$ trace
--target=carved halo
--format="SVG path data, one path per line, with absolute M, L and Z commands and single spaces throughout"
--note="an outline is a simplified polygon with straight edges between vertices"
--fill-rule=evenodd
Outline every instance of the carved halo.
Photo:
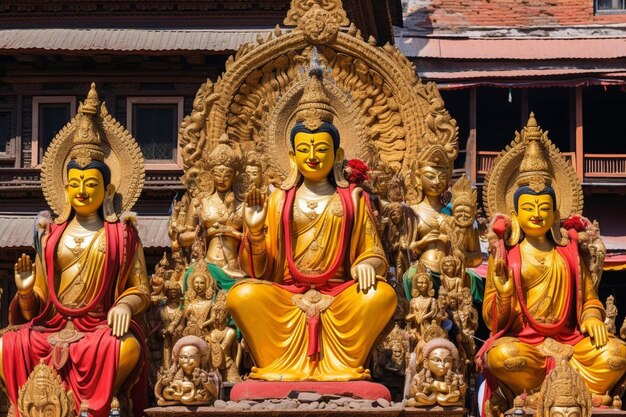
M 485 210 L 488 218 L 492 218 L 498 213 L 509 214 L 514 208 L 513 194 L 518 187 L 516 183 L 519 173 L 519 169 L 524 156 L 526 144 L 519 132 L 515 132 L 515 138 L 497 158 L 493 166 L 486 176 L 484 181 L 483 194 Z M 582 187 L 571 164 L 563 156 L 553 143 L 548 139 L 546 130 L 540 139 L 548 158 L 549 174 L 557 199 L 557 207 L 562 218 L 567 218 L 574 214 L 582 214 L 583 202 Z
M 117 121 L 109 114 L 103 102 L 94 116 L 95 122 L 103 137 L 104 162 L 109 168 L 111 172 L 111 184 L 115 186 L 114 211 L 119 216 L 122 212 L 130 210 L 140 196 L 145 177 L 144 160 L 140 147 L 130 133 Z M 44 196 L 52 211 L 58 216 L 62 213 L 65 203 L 65 187 L 67 183 L 66 167 L 71 158 L 71 153 L 73 144 L 72 138 L 79 125 L 80 116 L 76 116 L 57 134 L 49 146 L 43 158 L 41 172 L 41 179 Z

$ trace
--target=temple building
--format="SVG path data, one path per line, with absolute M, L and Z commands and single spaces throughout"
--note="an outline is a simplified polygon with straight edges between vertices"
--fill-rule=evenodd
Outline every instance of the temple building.
M 223 70 L 228 58 L 242 45 L 268 35 L 283 19 L 289 7 L 289 0 L 172 2 L 148 0 L 123 1 L 7 0 L 0 6 L 0 249 L 0 284 L 4 291 L 2 302 L 2 324 L 6 325 L 7 305 L 14 293 L 13 266 L 19 254 L 31 250 L 34 216 L 46 207 L 40 186 L 40 163 L 46 148 L 57 132 L 71 119 L 92 80 L 110 111 L 138 140 L 146 159 L 146 185 L 137 206 L 139 229 L 146 252 L 149 274 L 170 244 L 168 225 L 171 203 L 184 192 L 179 178 L 182 173 L 178 129 L 184 116 L 191 113 L 196 90 L 208 78 L 215 80 Z M 418 74 L 424 81 L 436 81 L 450 113 L 458 121 L 461 152 L 455 167 L 459 175 L 464 171 L 478 188 L 495 158 L 525 124 L 531 110 L 550 137 L 571 162 L 584 186 L 586 216 L 599 221 L 608 252 L 601 292 L 602 299 L 624 285 L 620 270 L 626 267 L 626 226 L 619 216 L 626 201 L 626 131 L 622 118 L 626 104 L 626 0 L 526 1 L 378 0 L 344 0 L 344 9 L 366 37 L 372 36 L 380 46 L 391 41 L 414 63 Z M 618 297 L 616 303 L 626 312 L 626 303 Z

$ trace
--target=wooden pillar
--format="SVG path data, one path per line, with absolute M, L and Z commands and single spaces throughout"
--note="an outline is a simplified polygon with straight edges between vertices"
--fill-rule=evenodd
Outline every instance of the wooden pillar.
M 528 94 L 528 90 L 527 88 L 523 88 L 522 90 L 521 88 L 521 103 L 520 107 L 521 111 L 521 125 L 522 127 L 526 126 L 529 116 L 530 113 L 529 108 Z
M 575 100 L 575 129 L 576 147 L 575 151 L 576 159 L 576 169 L 579 180 L 582 182 L 584 177 L 584 157 L 583 134 L 583 113 L 582 90 L 582 86 L 576 87 Z
M 476 106 L 477 102 L 477 91 L 475 86 L 470 89 L 469 106 L 470 111 L 469 116 L 469 135 L 466 147 L 466 159 L 469 163 L 469 175 L 471 182 L 475 185 L 477 181 L 477 143 L 476 135 L 477 131 L 476 126 L 477 122 L 476 118 L 477 112 Z
M 14 168 L 21 168 L 23 159 L 22 150 L 23 123 L 23 96 L 21 92 L 18 92 L 16 99 L 16 122 L 14 150 L 15 154 L 15 161 Z

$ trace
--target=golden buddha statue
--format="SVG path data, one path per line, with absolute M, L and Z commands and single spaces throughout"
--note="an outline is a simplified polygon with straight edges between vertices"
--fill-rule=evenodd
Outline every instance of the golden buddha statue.
M 310 68 L 308 81 L 293 118 L 291 133 L 290 173 L 280 189 L 275 190 L 267 199 L 257 190 L 250 191 L 245 198 L 245 236 L 242 263 L 253 279 L 238 282 L 230 289 L 226 300 L 227 306 L 243 336 L 256 365 L 250 374 L 250 378 L 279 381 L 317 380 L 322 381 L 364 380 L 370 378 L 370 372 L 363 367 L 374 342 L 393 315 L 396 304 L 396 293 L 383 279 L 387 272 L 387 261 L 362 189 L 347 184 L 342 175 L 343 151 L 340 147 L 338 130 L 333 124 L 333 110 L 322 83 L 323 68 L 315 63 Z
M 499 388 L 511 390 L 516 395 L 538 391 L 547 373 L 563 358 L 580 374 L 588 389 L 595 395 L 602 395 L 611 390 L 626 371 L 626 344 L 607 333 L 604 321 L 606 315 L 603 305 L 598 299 L 594 283 L 579 244 L 579 238 L 590 223 L 576 214 L 582 209 L 580 185 L 571 169 L 542 131 L 531 113 L 527 126 L 495 164 L 485 183 L 485 206 L 492 219 L 492 235 L 483 309 L 483 316 L 492 336 L 483 346 L 477 357 L 483 364 L 487 381 L 486 400 Z M 569 218 L 561 223 L 559 213 L 566 213 Z
M 431 321 L 436 318 L 438 310 L 437 301 L 434 297 L 435 293 L 433 286 L 432 280 L 422 263 L 418 263 L 413 279 L 412 292 L 412 297 L 410 301 L 409 313 L 405 318 L 410 328 L 412 338 L 415 344 L 421 339 L 424 328 L 430 325 Z
M 208 334 L 209 328 L 210 313 L 214 303 L 213 299 L 215 294 L 215 283 L 204 262 L 199 262 L 195 267 L 189 277 L 188 283 L 189 287 L 185 294 L 184 317 L 186 321 L 183 332 L 183 336 L 193 335 L 202 338 Z
M 80 106 L 77 115 L 54 139 L 46 152 L 42 165 L 42 187 L 47 201 L 58 217 L 53 221 L 49 213 L 38 217 L 35 240 L 36 258 L 34 263 L 24 253 L 15 265 L 16 295 L 10 306 L 10 324 L 23 324 L 6 330 L 0 342 L 0 371 L 12 405 L 18 404 L 18 388 L 24 384 L 29 374 L 41 360 L 61 377 L 67 389 L 72 391 L 76 413 L 85 402 L 91 416 L 108 416 L 112 397 L 119 395 L 132 396 L 137 416 L 147 404 L 145 392 L 147 381 L 144 364 L 145 349 L 143 332 L 133 318 L 144 311 L 150 303 L 150 295 L 142 246 L 136 229 L 128 215 L 120 220 L 119 213 L 130 208 L 139 196 L 143 183 L 143 158 L 137 144 L 127 131 L 109 116 L 104 103 L 100 103 L 93 83 L 87 97 Z

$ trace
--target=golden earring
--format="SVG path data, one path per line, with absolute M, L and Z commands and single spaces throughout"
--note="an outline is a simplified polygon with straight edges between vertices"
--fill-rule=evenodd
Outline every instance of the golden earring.
M 56 224 L 61 224 L 67 221 L 69 218 L 71 214 L 72 207 L 69 200 L 67 194 L 67 190 L 64 194 L 65 198 L 64 205 L 62 211 L 58 217 L 54 220 Z
M 344 152 L 341 147 L 336 150 L 335 161 L 333 167 L 333 173 L 335 181 L 337 187 L 343 188 L 347 188 L 349 185 L 343 174 L 344 166 Z
M 518 221 L 516 212 L 512 211 L 511 214 L 511 232 L 509 237 L 506 242 L 508 246 L 513 246 L 517 244 L 521 238 L 521 229 Z
M 297 165 L 295 161 L 295 155 L 290 150 L 289 157 L 290 171 L 286 179 L 282 183 L 280 188 L 284 190 L 288 190 L 292 188 L 298 184 L 301 175 L 298 169 Z
M 114 223 L 119 219 L 115 211 L 114 205 L 115 187 L 113 184 L 109 184 L 106 191 L 105 198 L 103 204 L 103 212 L 105 220 L 110 223 Z

